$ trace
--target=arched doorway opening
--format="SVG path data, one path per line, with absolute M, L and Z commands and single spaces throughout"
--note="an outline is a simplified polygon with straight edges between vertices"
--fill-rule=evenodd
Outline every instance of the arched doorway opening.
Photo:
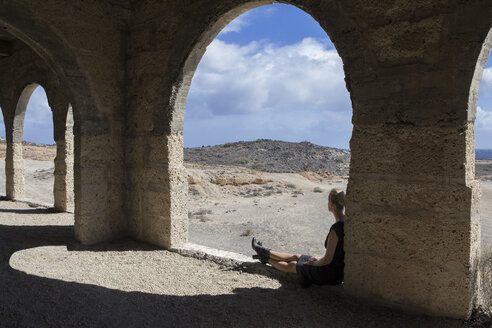
M 188 212 L 189 242 L 251 256 L 250 242 L 253 235 L 269 241 L 268 246 L 282 251 L 318 254 L 322 251 L 321 245 L 333 220 L 326 207 L 328 191 L 332 188 L 346 189 L 350 156 L 348 149 L 352 128 L 351 119 L 352 111 L 349 93 L 346 88 L 342 61 L 326 33 L 309 14 L 291 5 L 277 4 L 254 8 L 239 16 L 229 23 L 208 46 L 196 70 L 188 73 L 194 76 L 187 99 L 184 123 L 184 156 L 189 178 Z
M 475 178 L 480 181 L 481 187 L 481 195 L 479 207 L 480 219 L 479 227 L 480 231 L 479 237 L 480 237 L 478 253 L 477 296 L 476 304 L 488 310 L 492 305 L 492 186 L 492 69 L 492 56 L 490 56 L 490 51 L 492 47 L 492 28 L 484 42 L 476 67 L 474 79 L 471 86 L 469 104 L 469 119 L 473 120 L 475 124 L 475 140 L 474 147 Z
M 52 111 L 48 103 L 48 99 L 44 88 L 37 84 L 33 84 L 26 87 L 19 100 L 14 119 L 14 143 L 22 139 L 22 149 L 20 150 L 24 163 L 24 178 L 25 188 L 23 199 L 48 206 L 52 206 L 53 202 L 53 162 L 56 155 L 56 148 L 53 137 L 53 126 Z

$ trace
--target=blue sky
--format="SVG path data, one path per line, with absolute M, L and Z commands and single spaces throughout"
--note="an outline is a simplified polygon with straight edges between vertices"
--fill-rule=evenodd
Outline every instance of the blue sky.
M 228 142 L 265 138 L 297 142 L 306 141 L 321 145 L 348 149 L 352 128 L 351 120 L 352 112 L 349 95 L 345 86 L 342 62 L 329 38 L 314 19 L 304 12 L 292 6 L 280 4 L 275 4 L 254 9 L 238 17 L 225 28 L 209 46 L 195 73 L 188 98 L 184 127 L 184 141 L 186 147 L 221 144 Z M 49 144 L 54 143 L 52 121 L 44 90 L 40 86 L 33 94 L 26 112 L 24 140 Z M 490 57 L 482 79 L 478 103 L 476 126 L 476 148 L 492 148 L 492 61 Z M 0 124 L 0 136 L 5 137 L 5 128 Z

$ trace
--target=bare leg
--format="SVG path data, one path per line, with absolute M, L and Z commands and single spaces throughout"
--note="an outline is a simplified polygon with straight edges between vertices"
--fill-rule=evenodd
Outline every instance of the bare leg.
M 275 268 L 280 271 L 290 273 L 296 273 L 296 266 L 297 262 L 295 261 L 285 262 L 287 261 L 277 261 L 270 259 L 269 259 L 268 263 L 269 263 Z
M 270 259 L 277 261 L 281 261 L 288 262 L 296 261 L 297 262 L 299 260 L 300 256 L 299 254 L 293 254 L 277 252 L 272 250 L 270 252 Z

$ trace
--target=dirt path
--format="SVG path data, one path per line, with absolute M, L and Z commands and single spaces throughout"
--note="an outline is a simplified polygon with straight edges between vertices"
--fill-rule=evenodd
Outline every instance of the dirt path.
M 183 256 L 131 241 L 122 241 L 93 248 L 80 246 L 73 239 L 73 218 L 67 214 L 48 214 L 44 208 L 32 208 L 25 204 L 1 201 L 0 209 L 0 327 L 7 327 L 304 327 L 463 327 L 463 321 L 410 315 L 383 308 L 361 304 L 341 295 L 341 289 L 326 287 L 299 288 L 294 275 L 281 275 L 268 268 L 255 266 L 244 268 L 225 267 L 208 261 Z

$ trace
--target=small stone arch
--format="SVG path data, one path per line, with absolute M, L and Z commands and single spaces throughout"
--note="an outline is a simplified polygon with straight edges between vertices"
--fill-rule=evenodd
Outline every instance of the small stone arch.
M 72 106 L 66 102 L 63 96 L 57 96 L 54 90 L 42 87 L 46 93 L 52 114 L 53 122 L 53 133 L 57 148 L 54 163 L 54 184 L 53 188 L 54 202 L 54 207 L 56 211 L 65 212 L 74 212 L 74 167 L 74 138 L 73 129 L 74 123 Z M 24 162 L 22 140 L 25 115 L 27 105 L 35 89 L 42 85 L 39 83 L 30 83 L 21 91 L 14 112 L 11 116 L 12 118 L 8 131 L 7 136 L 6 177 L 6 188 L 7 198 L 12 199 L 19 199 L 24 196 L 25 184 L 25 166 Z
M 11 116 L 11 122 L 9 122 L 7 130 L 7 141 L 6 166 L 6 194 L 8 199 L 16 200 L 24 197 L 25 189 L 25 165 L 23 155 L 23 149 L 22 142 L 24 119 L 27 106 L 33 92 L 39 85 L 35 82 L 24 87 L 23 91 L 19 95 L 17 103 Z

